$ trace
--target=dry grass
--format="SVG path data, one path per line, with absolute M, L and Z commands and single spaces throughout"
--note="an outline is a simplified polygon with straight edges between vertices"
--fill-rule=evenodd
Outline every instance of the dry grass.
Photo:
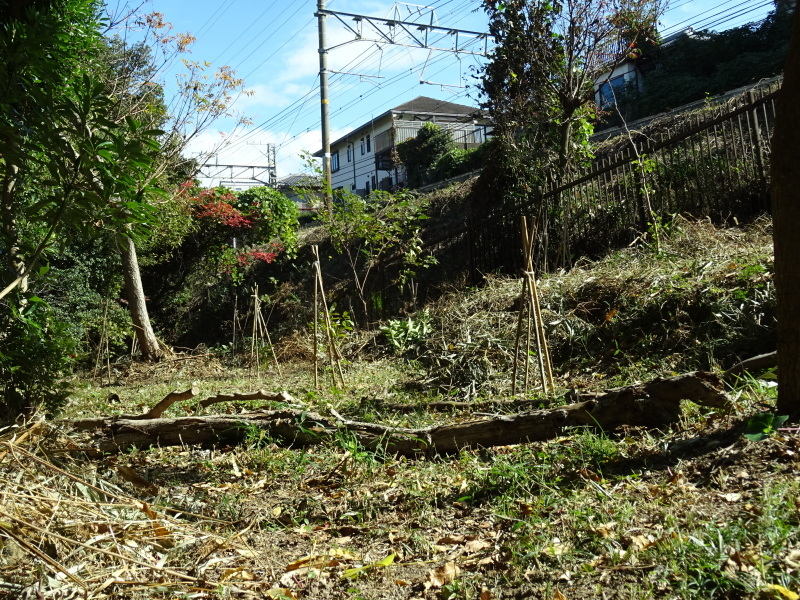
M 743 379 L 733 391 L 735 412 L 704 411 L 687 406 L 684 420 L 662 431 L 632 429 L 610 432 L 576 430 L 554 441 L 469 452 L 446 458 L 412 461 L 368 453 L 343 431 L 333 444 L 291 449 L 253 429 L 242 446 L 215 448 L 156 448 L 118 456 L 88 458 L 80 451 L 88 442 L 49 422 L 30 423 L 0 431 L 0 596 L 11 598 L 209 598 L 399 599 L 454 600 L 533 598 L 788 598 L 800 589 L 799 432 L 783 430 L 758 443 L 741 437 L 750 415 L 773 405 L 775 389 L 768 380 Z M 750 325 L 770 331 L 771 253 L 768 222 L 721 232 L 704 223 L 678 223 L 659 255 L 647 248 L 629 250 L 541 281 L 556 371 L 563 386 L 602 387 L 615 378 L 623 380 L 736 357 L 724 354 Z M 310 334 L 298 332 L 287 342 L 284 356 L 303 357 L 305 361 L 264 368 L 259 380 L 210 356 L 117 370 L 111 385 L 85 381 L 69 408 L 69 416 L 143 411 L 174 388 L 201 387 L 198 399 L 170 408 L 172 416 L 198 410 L 197 400 L 221 391 L 288 390 L 299 406 L 324 413 L 331 408 L 360 419 L 407 425 L 475 418 L 469 409 L 443 415 L 424 410 L 427 399 L 440 397 L 436 389 L 464 396 L 502 398 L 508 394 L 519 281 L 490 278 L 481 289 L 453 292 L 428 308 L 430 331 L 394 357 L 383 336 L 346 335 L 345 390 L 333 385 L 326 371 L 316 391 L 307 357 Z M 233 413 L 260 407 L 252 402 L 212 406 Z M 391 412 L 383 401 L 417 406 L 417 413 Z M 721 315 L 704 322 L 700 309 Z

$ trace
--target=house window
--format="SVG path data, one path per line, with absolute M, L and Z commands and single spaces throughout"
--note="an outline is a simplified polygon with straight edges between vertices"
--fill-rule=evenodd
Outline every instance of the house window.
M 367 135 L 366 138 L 366 151 L 369 152 L 371 151 L 371 139 L 370 135 Z
M 370 193 L 370 182 L 368 179 L 365 183 L 365 195 L 369 195 Z
M 339 160 L 339 152 L 337 151 L 331 154 L 331 171 L 333 172 L 338 171 L 340 167 Z
M 353 183 L 351 185 L 351 190 L 353 193 L 356 189 L 356 185 L 357 184 Z
M 362 157 L 364 155 L 366 151 L 365 148 L 366 148 L 365 143 L 365 138 L 362 137 L 361 140 L 361 153 Z
M 623 92 L 625 87 L 628 82 L 623 74 L 619 76 L 609 79 L 600 84 L 598 92 L 599 98 L 599 104 L 601 108 L 606 108 L 615 105 L 618 97 Z M 630 83 L 634 83 L 632 79 Z
M 375 189 L 376 189 L 376 176 L 374 175 L 371 176 L 371 180 L 372 188 Z
M 352 156 L 352 147 L 349 143 L 347 147 L 347 162 L 351 162 Z

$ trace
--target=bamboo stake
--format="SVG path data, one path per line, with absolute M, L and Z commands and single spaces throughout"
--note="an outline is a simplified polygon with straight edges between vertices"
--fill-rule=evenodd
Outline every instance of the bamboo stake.
M 104 302 L 104 311 L 102 325 L 101 337 L 99 341 L 98 346 L 93 377 L 97 378 L 98 373 L 101 363 L 101 357 L 104 347 L 107 366 L 107 372 L 110 384 L 111 379 L 110 354 L 108 336 L 108 302 L 107 298 Z
M 282 371 L 273 345 L 267 327 L 266 322 L 261 311 L 259 310 L 258 318 L 261 330 L 261 335 L 267 338 L 266 339 L 272 354 L 279 376 L 283 377 L 282 376 Z
M 251 341 L 251 373 L 252 371 L 252 365 L 255 358 L 256 379 L 259 379 L 259 361 L 258 350 L 256 340 L 258 333 L 258 321 L 257 317 L 258 313 L 258 285 L 254 286 L 253 303 L 253 321 Z
M 325 295 L 318 250 L 316 246 L 311 249 L 315 252 L 317 281 L 322 302 L 323 314 L 325 320 L 326 330 L 329 346 L 328 350 L 333 372 L 333 378 L 335 384 L 335 375 L 338 370 L 340 381 L 343 387 L 345 386 L 342 367 L 340 361 L 341 355 L 334 341 L 332 331 L 332 325 Z
M 525 296 L 525 278 L 522 279 L 522 288 L 520 296 L 520 309 L 519 309 L 517 326 L 515 344 L 512 383 L 512 396 L 516 396 L 516 392 L 518 371 L 520 344 L 521 340 L 523 316 L 523 304 Z
M 545 394 L 555 389 L 550 358 L 546 338 L 539 297 L 532 260 L 532 247 L 536 229 L 533 221 L 529 227 L 527 217 L 522 217 L 521 222 L 523 249 L 525 263 L 524 278 L 526 284 L 523 291 L 527 291 L 527 302 L 529 309 L 529 320 L 532 313 L 543 390 Z
M 528 271 L 530 274 L 531 291 L 533 296 L 535 309 L 537 317 L 536 322 L 539 329 L 542 342 L 543 358 L 546 370 L 548 384 L 551 391 L 555 392 L 555 387 L 554 382 L 548 344 L 547 343 L 543 318 L 541 312 L 541 305 L 532 262 L 532 248 L 535 231 L 535 223 L 531 222 L 531 226 L 527 235 L 529 244 L 529 250 L 527 256 Z
M 529 361 L 531 336 L 531 319 L 535 322 L 534 330 L 538 361 L 539 365 L 542 389 L 546 395 L 548 391 L 545 366 L 543 361 L 542 342 L 538 325 L 539 316 L 532 292 L 530 271 L 531 259 L 531 243 L 532 237 L 529 233 L 527 219 L 523 216 L 521 220 L 521 232 L 523 251 L 523 258 L 525 266 L 523 273 L 523 299 L 527 312 L 527 347 L 525 381 L 525 393 L 528 391 L 530 367 Z
M 319 269 L 319 262 L 317 258 L 313 264 L 314 276 L 314 306 L 313 310 L 314 316 L 313 326 L 314 348 L 314 384 L 315 390 L 319 390 L 318 371 L 318 361 L 319 363 L 318 348 L 318 292 L 317 278 L 316 274 Z M 318 247 L 314 244 L 311 249 L 316 259 L 318 255 Z
M 529 299 L 530 297 L 530 283 L 529 279 L 526 275 L 523 279 L 525 284 L 524 287 L 524 293 L 527 292 L 528 300 L 526 303 L 526 326 L 527 324 L 526 339 L 525 370 L 525 394 L 527 395 L 529 388 L 531 364 L 530 358 L 531 352 L 531 322 L 535 314 L 532 310 L 532 304 Z M 539 359 L 541 371 L 541 342 L 538 334 L 538 330 L 534 328 L 537 351 L 537 356 Z M 546 394 L 546 389 L 543 390 Z M 544 383 L 544 376 L 542 380 Z
M 236 354 L 237 329 L 238 313 L 238 294 L 235 297 L 232 327 L 233 331 L 232 340 L 232 358 L 235 358 Z

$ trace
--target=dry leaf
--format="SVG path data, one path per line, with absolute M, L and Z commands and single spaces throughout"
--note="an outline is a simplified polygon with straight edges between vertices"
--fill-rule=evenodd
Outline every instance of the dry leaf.
M 796 569 L 800 569 L 800 549 L 792 549 L 784 560 L 784 562 L 791 568 Z
M 437 541 L 437 544 L 444 544 L 449 545 L 460 544 L 464 542 L 466 538 L 462 535 L 457 534 L 453 534 L 445 537 Z
M 425 589 L 436 588 L 440 588 L 452 582 L 458 575 L 460 570 L 454 562 L 450 561 L 428 573 L 428 580 L 425 584 Z
M 285 569 L 286 572 L 294 571 L 302 568 L 309 567 L 321 569 L 328 567 L 338 566 L 341 563 L 335 559 L 352 560 L 358 560 L 358 556 L 342 548 L 332 548 L 327 553 L 305 556 L 287 565 Z
M 287 588 L 273 588 L 266 591 L 266 596 L 273 600 L 298 600 L 291 590 Z
M 558 538 L 554 538 L 551 544 L 544 549 L 544 553 L 548 554 L 552 556 L 560 556 L 566 553 L 569 549 L 568 545 L 564 543 Z
M 224 571 L 220 578 L 220 582 L 224 582 L 233 578 L 239 579 L 245 581 L 255 581 L 255 576 L 252 572 L 248 571 L 243 567 L 237 567 L 239 568 L 229 569 Z
M 130 467 L 119 465 L 115 468 L 121 477 L 138 488 L 144 491 L 149 495 L 156 495 L 160 492 L 158 486 L 147 480 L 138 474 L 135 470 Z
M 493 547 L 493 543 L 489 541 L 485 540 L 470 540 L 465 545 L 465 549 L 467 553 L 472 554 L 476 553 L 489 548 Z
M 612 537 L 613 531 L 616 527 L 618 523 L 616 522 L 609 522 L 604 524 L 601 524 L 594 528 L 592 530 L 603 538 L 607 539 Z
M 553 600 L 567 600 L 566 596 L 563 594 L 558 590 L 556 590 L 553 596 Z
M 730 503 L 732 503 L 740 501 L 742 497 L 742 493 L 728 493 L 724 494 L 719 494 L 719 497 Z
M 151 521 L 154 535 L 159 541 L 160 544 L 165 547 L 170 546 L 174 543 L 170 535 L 170 532 L 158 522 L 159 515 L 150 509 L 147 503 L 142 503 L 142 510 Z
M 479 600 L 494 600 L 495 598 L 494 594 L 489 590 L 485 589 L 480 593 Z
M 292 585 L 297 585 L 298 581 L 302 578 L 319 580 L 329 576 L 318 569 L 306 566 L 292 571 L 288 571 L 281 576 L 279 582 L 284 587 L 288 587 Z

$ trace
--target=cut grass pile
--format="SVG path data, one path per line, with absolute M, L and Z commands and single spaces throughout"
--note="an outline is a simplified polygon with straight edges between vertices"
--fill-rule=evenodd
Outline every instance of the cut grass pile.
M 793 598 L 800 589 L 800 435 L 792 428 L 767 429 L 757 442 L 741 435 L 757 425 L 751 417 L 774 406 L 774 380 L 747 377 L 734 384 L 732 412 L 702 410 L 687 404 L 683 420 L 660 431 L 631 428 L 610 432 L 576 429 L 552 441 L 474 451 L 424 460 L 401 459 L 365 451 L 343 430 L 334 443 L 291 449 L 253 429 L 242 446 L 217 448 L 158 448 L 89 460 L 79 453 L 83 441 L 65 426 L 43 423 L 6 429 L 0 440 L 0 594 L 10 598 L 171 598 L 437 599 L 718 598 Z M 659 256 L 647 249 L 631 250 L 541 281 L 558 378 L 563 387 L 599 388 L 681 369 L 723 365 L 766 349 L 772 330 L 771 253 L 766 222 L 741 230 L 717 231 L 705 224 L 680 223 Z M 66 416 L 143 412 L 172 389 L 197 385 L 202 392 L 195 400 L 170 408 L 172 416 L 201 411 L 196 401 L 221 391 L 287 390 L 301 407 L 325 413 L 332 408 L 353 418 L 408 426 L 475 418 L 464 406 L 447 414 L 425 410 L 425 402 L 443 397 L 502 398 L 508 394 L 519 281 L 491 279 L 480 289 L 450 294 L 410 319 L 428 324 L 397 350 L 382 335 L 349 334 L 344 390 L 331 386 L 329 378 L 315 391 L 308 362 L 282 365 L 282 377 L 265 365 L 259 381 L 208 356 L 119 371 L 111 385 L 83 382 Z M 216 404 L 207 411 L 249 411 L 263 403 Z M 300 333 L 290 343 L 311 345 Z M 763 348 L 754 342 L 753 330 L 765 339 Z M 392 410 L 398 403 L 415 407 L 412 411 Z

